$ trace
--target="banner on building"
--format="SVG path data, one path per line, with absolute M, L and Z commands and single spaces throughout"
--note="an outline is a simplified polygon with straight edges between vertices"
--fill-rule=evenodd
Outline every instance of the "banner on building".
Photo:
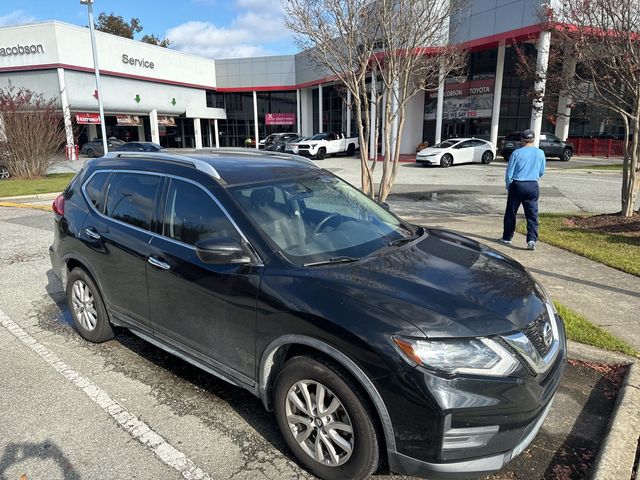
M 296 125 L 296 113 L 265 113 L 265 125 Z
M 79 124 L 100 124 L 100 115 L 97 113 L 79 112 L 75 114 L 76 122 Z
M 158 116 L 158 125 L 165 126 L 175 127 L 176 125 L 175 119 L 174 117 L 164 116 Z
M 141 126 L 142 124 L 138 115 L 116 115 L 117 123 L 118 126 Z
M 452 83 L 445 85 L 443 108 L 443 119 L 448 120 L 476 118 L 490 118 L 492 114 L 493 101 L 495 84 L 495 78 L 484 78 L 486 79 L 473 80 L 460 83 Z M 425 120 L 436 120 L 436 102 L 432 101 L 428 106 L 424 116 Z M 429 100 L 437 99 L 437 92 L 429 92 Z

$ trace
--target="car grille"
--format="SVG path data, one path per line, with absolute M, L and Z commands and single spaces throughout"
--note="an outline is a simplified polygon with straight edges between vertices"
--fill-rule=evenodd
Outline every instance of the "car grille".
M 533 322 L 522 331 L 534 346 L 541 357 L 545 357 L 550 350 L 551 344 L 546 345 L 544 339 L 544 327 L 549 319 L 548 313 L 545 311 Z
M 305 144 L 298 145 L 298 148 L 305 149 L 309 149 L 310 147 L 310 146 L 306 144 Z

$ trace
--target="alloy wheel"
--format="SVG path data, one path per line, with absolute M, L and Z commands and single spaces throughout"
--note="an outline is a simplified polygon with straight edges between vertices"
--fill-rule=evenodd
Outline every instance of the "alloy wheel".
M 0 166 L 0 179 L 7 179 L 11 176 L 10 175 L 8 168 L 4 167 L 5 166 Z
M 97 313 L 94 296 L 86 283 L 81 280 L 76 280 L 73 285 L 72 290 L 72 298 L 74 313 L 78 321 L 85 330 L 90 331 L 95 330 L 97 323 Z
M 303 451 L 317 462 L 323 465 L 333 467 L 342 465 L 349 460 L 353 452 L 355 439 L 353 426 L 346 410 L 339 398 L 324 385 L 314 380 L 300 380 L 291 386 L 286 397 L 285 408 L 287 423 L 296 441 Z

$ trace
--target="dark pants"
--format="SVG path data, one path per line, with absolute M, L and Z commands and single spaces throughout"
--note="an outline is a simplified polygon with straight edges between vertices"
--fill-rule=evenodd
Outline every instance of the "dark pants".
M 537 241 L 538 237 L 538 207 L 539 189 L 538 182 L 534 181 L 513 181 L 509 186 L 507 203 L 504 216 L 503 240 L 511 240 L 514 234 L 516 225 L 516 214 L 521 204 L 522 204 L 527 222 L 527 242 L 532 241 Z

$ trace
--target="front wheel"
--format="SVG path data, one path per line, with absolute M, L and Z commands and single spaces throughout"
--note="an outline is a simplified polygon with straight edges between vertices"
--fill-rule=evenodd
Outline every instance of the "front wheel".
M 450 167 L 453 163 L 453 158 L 450 154 L 447 154 L 443 155 L 440 161 L 440 164 L 442 168 L 446 168 Z
M 98 288 L 92 278 L 82 268 L 74 268 L 68 276 L 66 290 L 68 306 L 71 312 L 74 324 L 79 334 L 88 341 L 99 343 L 108 340 L 114 337 L 114 333 L 108 318 L 106 309 Z
M 367 402 L 357 385 L 335 365 L 322 359 L 299 356 L 287 361 L 277 378 L 274 395 L 274 409 L 278 424 L 287 444 L 304 467 L 317 477 L 327 480 L 340 479 L 366 479 L 377 469 L 380 457 L 378 437 Z
M 563 161 L 569 161 L 571 158 L 573 154 L 572 150 L 569 148 L 565 148 L 562 153 L 560 159 Z
M 490 164 L 493 160 L 493 153 L 490 151 L 485 151 L 482 156 L 481 159 L 482 163 L 485 164 Z
M 7 167 L 3 165 L 0 165 L 0 180 L 4 180 L 10 178 L 10 173 Z
M 326 156 L 326 149 L 324 148 L 320 148 L 317 153 L 316 155 L 316 159 L 321 160 L 323 160 Z
M 90 158 L 94 158 L 96 155 L 93 149 L 88 149 L 86 152 L 87 156 Z

